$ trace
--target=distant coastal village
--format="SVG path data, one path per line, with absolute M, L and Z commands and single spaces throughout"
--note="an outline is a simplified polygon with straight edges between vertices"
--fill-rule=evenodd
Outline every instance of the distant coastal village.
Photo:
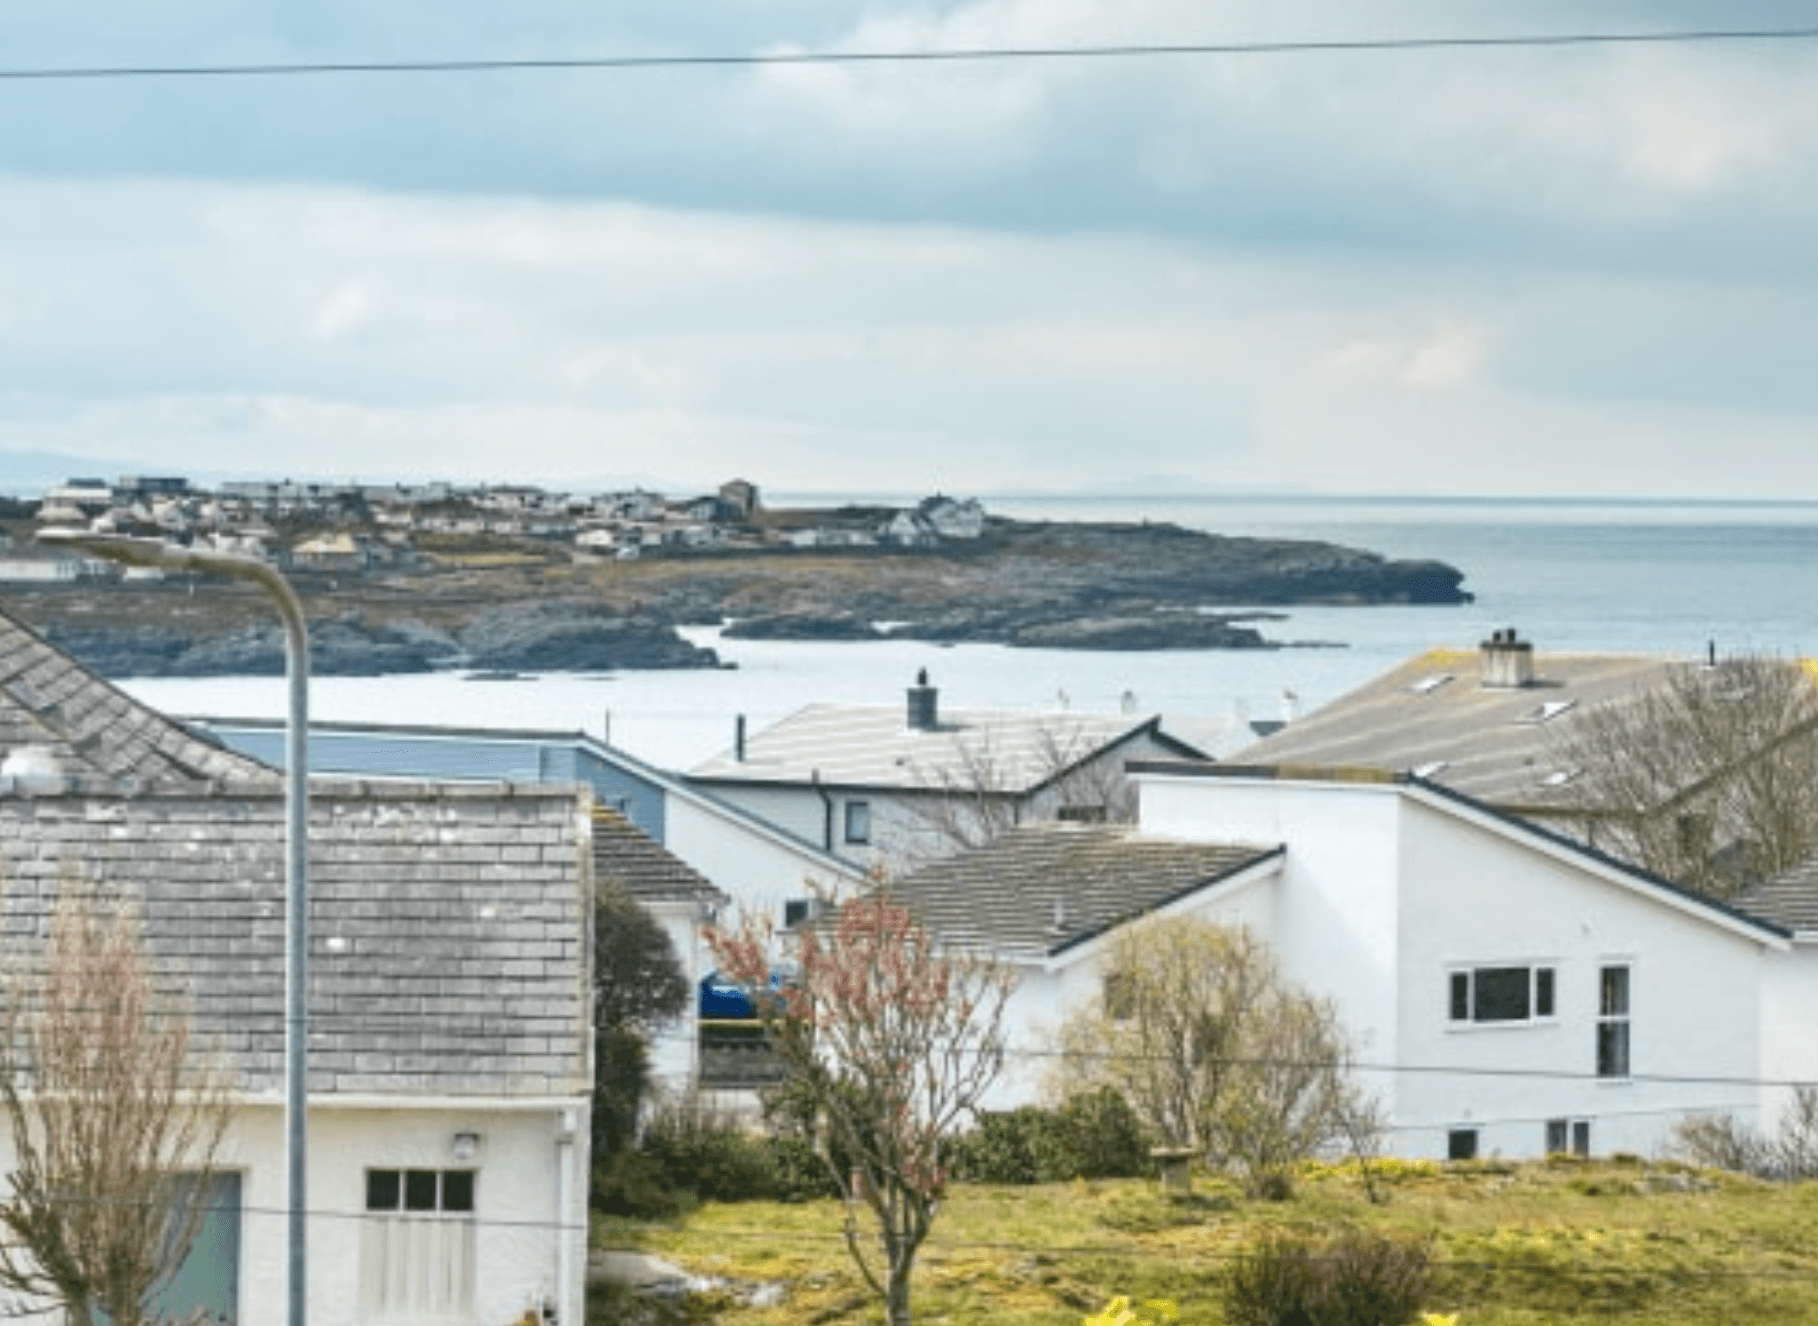
M 715 626 L 724 638 L 855 641 L 899 638 L 1069 649 L 1269 648 L 1254 610 L 1293 603 L 1457 603 L 1469 600 L 1459 568 L 1314 541 L 1237 538 L 1153 522 L 1030 522 L 988 513 L 978 500 L 937 494 L 903 505 L 770 506 L 745 478 L 679 498 L 650 490 L 577 493 L 528 485 L 392 484 L 241 481 L 207 487 L 180 476 L 66 480 L 32 500 L 0 501 L 0 578 L 12 606 L 48 639 L 111 677 L 252 675 L 283 669 L 282 639 L 255 596 L 231 592 L 195 596 L 195 574 L 129 566 L 39 537 L 51 528 L 159 540 L 200 552 L 240 555 L 283 570 L 312 616 L 312 668 L 351 676 L 458 669 L 521 672 L 720 667 L 717 653 L 682 634 L 687 627 Z M 123 578 L 168 592 L 121 596 L 109 591 Z
M 166 539 L 303 569 L 353 571 L 412 564 L 426 547 L 464 540 L 529 541 L 546 553 L 566 548 L 578 557 L 625 560 L 677 552 L 842 548 L 924 548 L 981 537 L 988 515 L 979 501 L 935 495 L 902 509 L 850 508 L 766 517 L 757 484 L 735 478 L 710 493 L 677 498 L 642 488 L 600 493 L 556 491 L 532 485 L 464 485 L 451 482 L 381 485 L 290 481 L 230 481 L 210 489 L 182 477 L 123 476 L 117 479 L 75 478 L 47 490 L 39 503 L 16 503 L 13 515 L 41 526 L 73 526 L 95 531 Z M 0 561 L 0 580 L 29 581 L 115 574 L 114 564 L 66 553 L 30 549 L 14 532 L 13 545 Z

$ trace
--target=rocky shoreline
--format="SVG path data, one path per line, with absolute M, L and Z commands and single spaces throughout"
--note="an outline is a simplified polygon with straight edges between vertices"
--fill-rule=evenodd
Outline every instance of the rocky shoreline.
M 936 549 L 779 551 L 665 556 L 631 561 L 549 555 L 480 556 L 472 548 L 413 569 L 361 575 L 292 572 L 310 619 L 313 671 L 327 675 L 371 675 L 453 669 L 498 673 L 717 667 L 717 653 L 688 643 L 677 627 L 725 624 L 728 639 L 871 640 L 886 638 L 1088 650 L 1263 649 L 1281 646 L 1261 629 L 1270 612 L 1219 610 L 1234 603 L 1260 608 L 1315 604 L 1465 603 L 1461 571 L 1438 561 L 1393 561 L 1375 553 L 1319 542 L 1222 537 L 1167 525 L 1016 522 L 994 518 L 983 537 Z M 8 591 L 9 609 L 106 676 L 196 676 L 279 674 L 285 667 L 281 631 L 258 593 L 226 582 L 177 580 L 158 584 L 83 583 Z

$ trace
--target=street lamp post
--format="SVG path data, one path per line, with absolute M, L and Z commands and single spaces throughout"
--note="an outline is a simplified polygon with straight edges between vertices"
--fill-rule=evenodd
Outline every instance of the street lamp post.
M 289 702 L 286 734 L 285 789 L 286 983 L 285 996 L 285 1142 L 288 1230 L 287 1323 L 291 1326 L 305 1326 L 307 1293 L 306 1222 L 308 980 L 307 763 L 309 644 L 301 602 L 286 578 L 274 567 L 254 557 L 194 549 L 150 539 L 69 529 L 47 529 L 38 535 L 43 541 L 70 546 L 122 564 L 166 570 L 222 574 L 254 582 L 274 599 L 285 631 Z

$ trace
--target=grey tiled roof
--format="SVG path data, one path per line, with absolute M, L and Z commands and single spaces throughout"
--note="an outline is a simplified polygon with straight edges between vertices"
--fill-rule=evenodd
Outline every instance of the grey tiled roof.
M 1818 932 L 1818 855 L 1738 897 L 1734 902 L 1743 910 L 1795 932 Z
M 1280 852 L 1281 848 L 1243 844 L 1192 842 L 1142 835 L 1134 826 L 1043 823 L 1014 829 L 988 846 L 944 860 L 893 882 L 889 891 L 945 942 L 984 944 L 1056 953 L 1189 892 L 1212 885 Z
M 899 789 L 942 787 L 941 770 L 961 777 L 988 765 L 993 788 L 1008 793 L 1025 793 L 1041 787 L 1065 769 L 1140 733 L 1152 730 L 1160 741 L 1178 746 L 1184 756 L 1197 753 L 1159 733 L 1159 719 L 1153 716 L 1084 714 L 1066 711 L 1048 713 L 968 709 L 942 710 L 938 727 L 928 731 L 909 727 L 903 706 L 813 704 L 749 738 L 743 761 L 730 750 L 689 771 L 690 779 L 711 782 L 808 784 L 816 777 L 830 786 Z
M 1478 649 L 1434 649 L 1411 659 L 1265 739 L 1228 757 L 1235 764 L 1364 767 L 1417 774 L 1424 780 L 1501 807 L 1535 810 L 1572 805 L 1580 793 L 1554 753 L 1556 735 L 1581 710 L 1630 696 L 1662 682 L 1680 660 L 1659 656 L 1535 652 L 1535 684 L 1511 689 L 1480 685 Z
M 315 783 L 311 803 L 310 1085 L 313 1093 L 554 1096 L 588 1090 L 588 824 L 574 789 Z M 199 1032 L 223 1048 L 248 1092 L 275 1093 L 282 1082 L 284 919 L 282 795 L 254 789 L 238 794 L 78 795 L 0 799 L 0 873 L 4 873 L 4 942 L 14 963 L 26 957 L 65 879 L 139 899 L 150 948 L 159 964 L 189 974 Z
M 54 753 L 64 772 L 75 780 L 134 781 L 144 785 L 170 787 L 247 781 L 272 783 L 278 776 L 269 766 L 203 738 L 131 698 L 11 618 L 0 613 L 0 759 L 24 746 L 46 747 Z
M 616 884 L 632 896 L 644 902 L 679 900 L 713 902 L 725 901 L 725 895 L 690 865 L 668 852 L 620 813 L 597 805 L 592 813 L 594 878 L 601 884 Z

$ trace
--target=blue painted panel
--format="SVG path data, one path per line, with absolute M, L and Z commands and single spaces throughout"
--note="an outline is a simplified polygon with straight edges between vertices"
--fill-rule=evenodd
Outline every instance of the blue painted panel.
M 309 747 L 311 772 L 359 777 L 422 778 L 432 780 L 495 780 L 526 782 L 584 782 L 591 786 L 602 803 L 618 810 L 658 843 L 665 841 L 665 791 L 662 784 L 630 767 L 616 764 L 595 749 L 578 742 L 503 735 L 497 738 L 394 731 L 353 732 L 312 730 Z M 230 747 L 280 767 L 284 759 L 283 727 L 206 724 L 207 729 Z
M 241 1175 L 236 1172 L 221 1172 L 211 1176 L 205 1215 L 192 1245 L 176 1272 L 148 1297 L 146 1320 L 182 1322 L 189 1326 L 236 1326 L 238 1319 L 241 1207 Z M 97 1326 L 110 1326 L 111 1318 L 97 1308 L 92 1313 Z M 193 1182 L 186 1177 L 178 1182 Z

